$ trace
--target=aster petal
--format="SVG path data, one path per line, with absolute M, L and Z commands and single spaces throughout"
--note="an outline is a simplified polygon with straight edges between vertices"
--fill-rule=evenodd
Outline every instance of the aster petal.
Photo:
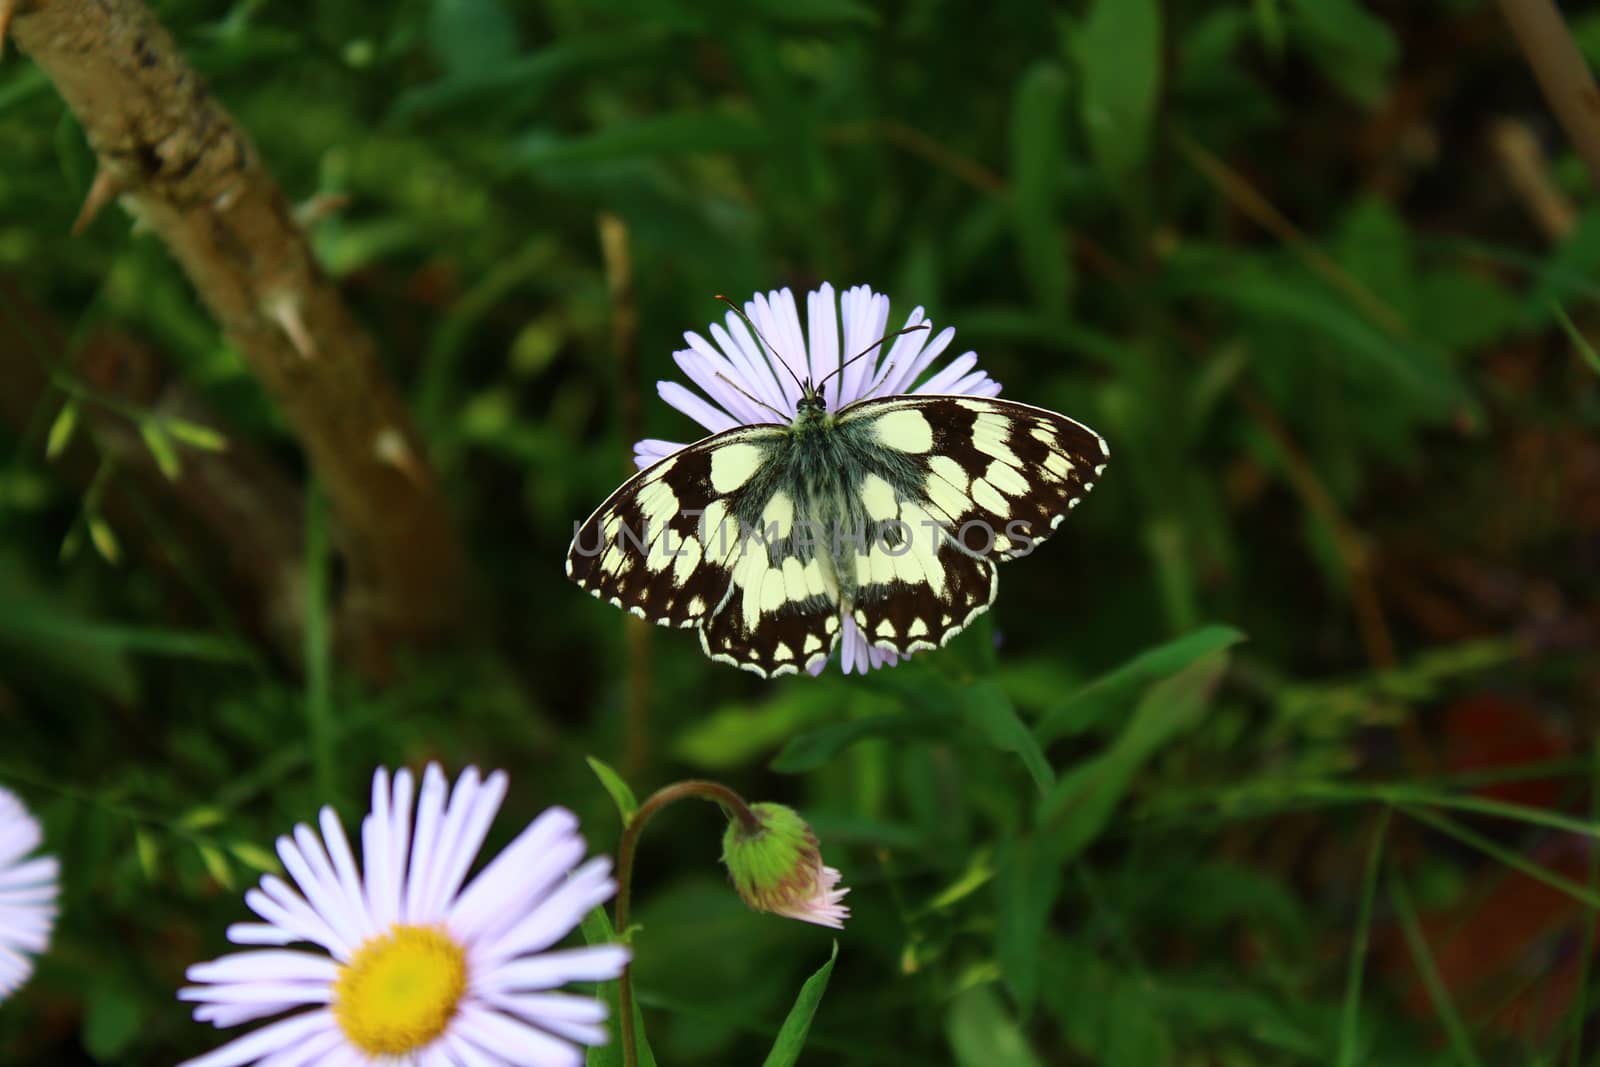
M 279 878 L 269 875 L 261 879 L 260 887 L 246 892 L 244 903 L 267 922 L 295 935 L 296 939 L 320 944 L 339 959 L 347 959 L 351 953 L 351 944 L 331 928 L 328 924 L 310 905 Z
M 432 918 L 423 911 L 425 880 L 437 859 L 436 852 L 437 839 L 443 819 L 443 806 L 449 786 L 437 764 L 430 763 L 425 769 L 417 807 L 415 827 L 409 858 L 409 868 L 402 908 L 402 916 L 407 923 L 425 922 Z
M 618 977 L 630 959 L 630 949 L 621 945 L 603 944 L 543 953 L 509 961 L 493 968 L 478 982 L 478 987 L 487 992 L 533 992 L 551 989 L 573 982 L 584 981 L 607 981 Z
M 236 944 L 247 945 L 266 945 L 281 946 L 291 944 L 302 939 L 292 932 L 270 923 L 235 923 L 228 927 L 226 933 L 228 940 Z
M 611 861 L 606 857 L 596 857 L 574 871 L 568 879 L 516 924 L 483 946 L 484 957 L 492 961 L 541 951 L 568 934 L 590 910 L 609 899 L 617 888 L 610 877 Z
M 374 921 L 366 902 L 359 872 L 343 827 L 333 809 L 325 806 L 319 813 L 319 824 L 332 866 L 337 885 L 349 913 L 358 920 L 358 929 L 362 939 L 378 932 L 379 928 Z
M 584 1045 L 597 1046 L 606 1044 L 610 1036 L 602 1024 L 607 1014 L 605 1005 L 594 997 L 581 997 L 570 994 L 548 993 L 497 995 L 489 999 L 493 1006 L 553 1034 Z
M 786 402 L 783 410 L 794 411 L 801 395 L 800 380 L 807 375 L 807 353 L 792 292 L 786 288 L 764 295 L 757 293 L 745 306 L 746 313 L 754 323 L 767 343 L 762 346 L 762 350 L 773 367 L 775 380 Z
M 8 891 L 26 888 L 44 887 L 53 889 L 59 877 L 59 863 L 53 855 L 36 858 L 9 868 L 0 868 L 0 891 Z
M 914 391 L 919 394 L 948 394 L 951 386 L 972 370 L 977 360 L 976 353 L 970 351 L 949 362 Z
M 313 1011 L 275 1022 L 238 1038 L 207 1054 L 184 1062 L 177 1067 L 241 1067 L 254 1063 L 263 1057 L 290 1047 L 336 1025 L 330 1011 Z
M 813 383 L 822 383 L 839 368 L 841 362 L 837 306 L 834 290 L 831 284 L 824 282 L 818 289 L 808 294 L 807 300 L 810 378 Z M 835 401 L 840 387 L 838 381 L 830 380 L 821 385 L 824 399 L 830 411 L 837 408 Z
M 746 375 L 743 362 L 737 365 L 698 334 L 691 331 L 684 334 L 688 349 L 676 351 L 674 359 L 690 378 L 714 401 L 734 417 L 736 425 L 765 421 L 772 414 L 759 404 L 738 384 Z
M 292 982 L 274 982 L 255 980 L 244 982 L 219 983 L 181 987 L 177 998 L 182 1001 L 236 1005 L 255 1004 L 277 1004 L 284 1008 L 303 1005 L 332 1003 L 334 993 L 330 983 Z
M 257 1067 L 321 1067 L 327 1061 L 323 1058 L 331 1055 L 345 1044 L 344 1035 L 335 1025 L 325 1030 L 307 1037 L 303 1040 L 259 1060 Z
M 507 1061 L 498 1056 L 492 1054 L 454 1032 L 447 1032 L 441 1039 L 442 1044 L 456 1062 L 464 1067 L 505 1067 Z
M 517 900 L 537 902 L 547 890 L 566 875 L 583 855 L 583 841 L 577 837 L 577 819 L 570 811 L 558 807 L 547 809 L 475 877 L 454 903 L 447 923 L 469 946 L 489 932 L 504 927 L 507 914 Z M 511 918 L 521 918 L 522 912 L 516 911 Z
M 741 425 L 732 416 L 712 405 L 680 384 L 672 381 L 658 381 L 657 386 L 658 395 L 668 404 L 693 419 L 713 434 Z
M 886 376 L 881 384 L 875 391 L 876 395 L 886 396 L 911 391 L 917 380 L 949 345 L 955 336 L 954 328 L 947 327 L 936 335 L 913 357 L 905 360 L 897 372 Z M 926 332 L 920 332 L 913 336 L 924 337 Z
M 190 966 L 185 973 L 191 982 L 236 982 L 260 979 L 334 982 L 338 972 L 338 966 L 329 957 L 302 951 L 250 951 L 225 955 L 214 960 Z
M 498 812 L 508 789 L 508 778 L 503 772 L 495 771 L 485 780 L 452 836 L 454 846 L 434 899 L 434 911 L 441 912 L 447 910 L 453 903 L 460 890 L 471 865 L 478 855 L 495 816 Z
M 329 887 L 323 884 L 296 842 L 286 835 L 277 840 L 277 853 L 299 890 L 298 894 L 290 890 L 287 885 L 269 877 L 261 882 L 262 889 L 286 908 L 297 912 L 302 905 L 310 912 L 331 941 L 342 946 L 347 952 L 355 943 L 345 931 L 349 928 L 340 920 L 345 910 L 334 896 Z
M 636 468 L 643 470 L 668 457 L 685 447 L 683 443 L 673 442 L 656 439 L 642 439 L 634 444 L 634 460 Z
M 742 385 L 750 389 L 756 399 L 778 411 L 793 415 L 793 406 L 785 406 L 785 396 L 776 378 L 772 364 L 763 346 L 754 339 L 742 321 L 731 310 L 726 317 L 726 329 L 716 324 L 711 325 L 710 330 L 714 341 L 743 372 Z
M 888 342 L 888 351 L 883 356 L 874 376 L 864 388 L 864 396 L 881 396 L 897 391 L 888 387 L 891 380 L 898 381 L 909 373 L 927 344 L 927 330 L 917 330 L 912 333 L 903 333 Z M 925 317 L 925 309 L 918 305 L 907 319 L 902 329 L 922 325 Z
M 497 1012 L 475 1005 L 464 1005 L 457 1017 L 459 1031 L 463 1037 L 488 1052 L 525 1067 L 579 1067 L 585 1057 L 577 1048 L 547 1033 Z

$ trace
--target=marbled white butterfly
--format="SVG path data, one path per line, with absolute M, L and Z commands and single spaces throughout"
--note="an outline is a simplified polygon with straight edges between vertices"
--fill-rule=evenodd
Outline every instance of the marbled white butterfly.
M 847 617 L 873 647 L 904 655 L 941 646 L 991 606 L 997 591 L 996 561 L 1020 557 L 1053 532 L 1093 486 L 1110 454 L 1105 441 L 1087 426 L 1048 410 L 985 396 L 905 394 L 862 399 L 830 413 L 820 386 L 795 376 L 800 391 L 792 419 L 741 389 L 746 397 L 787 421 L 740 426 L 706 437 L 653 464 L 624 483 L 577 530 L 566 560 L 567 575 L 593 595 L 659 625 L 698 628 L 703 649 L 710 658 L 769 677 L 815 668 L 832 652 Z

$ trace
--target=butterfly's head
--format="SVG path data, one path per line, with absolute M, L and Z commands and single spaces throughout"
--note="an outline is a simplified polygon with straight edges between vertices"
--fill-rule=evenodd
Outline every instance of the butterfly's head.
M 826 412 L 826 400 L 818 390 L 812 386 L 810 380 L 806 379 L 802 384 L 802 394 L 796 404 L 797 417 L 816 416 Z

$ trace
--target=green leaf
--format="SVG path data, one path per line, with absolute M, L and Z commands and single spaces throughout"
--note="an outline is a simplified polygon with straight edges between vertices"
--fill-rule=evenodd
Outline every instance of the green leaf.
M 554 164 L 602 162 L 665 155 L 710 153 L 759 150 L 766 147 L 770 139 L 762 126 L 751 118 L 737 114 L 678 113 L 606 126 L 587 136 L 569 138 L 530 134 L 509 150 L 511 162 L 531 169 Z
M 170 438 L 155 420 L 148 419 L 141 422 L 139 426 L 141 436 L 162 475 L 169 481 L 177 481 L 181 476 L 181 462 Z
M 1056 64 L 1040 61 L 1027 70 L 1017 84 L 1011 119 L 1011 155 L 1014 229 L 1023 272 L 1043 313 L 1051 321 L 1065 321 L 1072 280 L 1072 269 L 1060 204 L 1061 172 L 1063 168 L 1067 77 Z
M 1050 910 L 1060 890 L 1063 865 L 1052 861 L 1039 841 L 1031 836 L 1006 841 L 1000 848 L 996 862 L 995 897 L 996 954 L 1006 986 L 1012 997 L 1024 1011 L 1030 1011 L 1040 991 L 1041 946 L 1044 942 Z
M 1393 30 L 1384 20 L 1366 10 L 1357 0 L 1293 0 L 1291 18 L 1287 20 L 1292 36 L 1325 76 L 1352 98 L 1368 106 L 1374 106 L 1387 95 L 1390 75 L 1399 56 L 1399 45 Z
M 251 842 L 240 841 L 228 844 L 228 851 L 240 862 L 260 872 L 278 874 L 282 871 L 278 858 L 273 852 Z
M 1193 727 L 1203 713 L 1229 662 L 1226 648 L 1207 653 L 1177 673 L 1149 687 L 1129 723 L 1110 750 L 1083 763 L 1061 779 L 1040 807 L 1040 825 L 1047 828 L 1054 861 L 1063 864 L 1076 856 L 1101 833 L 1140 769 L 1154 754 L 1181 733 Z
M 160 855 L 159 844 L 155 836 L 146 829 L 135 828 L 135 843 L 136 853 L 141 870 L 147 881 L 153 884 L 158 880 L 160 868 Z
M 1094 728 L 1132 703 L 1135 694 L 1153 681 L 1174 674 L 1200 658 L 1245 640 L 1245 634 L 1228 626 L 1211 624 L 1144 652 L 1071 694 L 1064 702 L 1049 710 L 1035 729 L 1035 735 L 1041 744 L 1047 745 L 1061 737 Z
M 86 520 L 90 539 L 96 550 L 107 563 L 114 565 L 119 563 L 121 556 L 120 544 L 113 530 L 103 517 L 96 515 L 89 515 Z
M 587 1051 L 586 1067 L 623 1067 L 624 1059 L 621 1042 L 619 984 L 616 980 L 599 984 L 597 994 L 609 1008 L 606 1024 L 611 1039 L 606 1045 L 592 1047 Z M 602 908 L 595 908 L 586 915 L 581 924 L 581 931 L 586 944 L 611 944 L 619 942 L 607 914 Z M 657 1067 L 656 1061 L 645 1035 L 643 1018 L 635 996 L 633 1015 L 639 1067 Z
M 223 452 L 227 450 L 228 444 L 227 438 L 219 432 L 209 427 L 182 419 L 168 417 L 162 420 L 163 428 L 173 437 L 186 444 L 204 451 L 215 452 Z
M 791 1067 L 799 1061 L 814 1016 L 826 989 L 838 954 L 838 942 L 834 941 L 829 960 L 805 982 L 794 1004 L 784 1022 L 764 1063 L 764 1067 Z
M 587 756 L 586 761 L 616 805 L 624 827 L 628 826 L 638 809 L 638 802 L 631 788 L 621 776 L 607 764 L 593 756 Z
M 473 74 L 495 69 L 514 58 L 517 52 L 517 27 L 508 10 L 497 0 L 433 0 L 429 16 L 427 40 L 434 53 L 446 70 L 453 74 Z
M 933 716 L 918 716 L 907 712 L 866 717 L 823 727 L 794 737 L 770 764 L 771 768 L 782 773 L 802 773 L 817 769 L 830 761 L 835 755 L 859 741 L 873 737 L 903 738 L 936 735 L 943 727 Z
M 69 400 L 62 407 L 53 421 L 47 437 L 46 458 L 52 460 L 58 457 L 71 441 L 79 421 L 79 408 L 76 401 Z
M 231 866 L 223 852 L 214 846 L 208 845 L 198 845 L 197 849 L 208 872 L 219 885 L 231 891 L 235 888 L 235 881 Z
M 144 1008 L 138 991 L 118 979 L 100 977 L 91 984 L 86 997 L 82 1027 L 82 1041 L 91 1056 L 102 1063 L 118 1061 L 139 1034 L 144 1022 Z
M 1017 714 L 1011 701 L 996 682 L 985 681 L 974 684 L 966 691 L 962 706 L 968 718 L 991 744 L 1000 750 L 1016 753 L 1031 776 L 1042 796 L 1054 785 L 1055 777 L 1039 743 Z
M 1162 21 L 1159 0 L 1094 0 L 1076 39 L 1076 55 L 1083 83 L 1080 99 L 1081 116 L 1093 156 L 1111 182 L 1120 183 L 1145 162 L 1161 79 Z
M 1042 1067 L 1042 1062 L 1029 1045 L 1020 1026 L 1007 1013 L 992 985 L 981 985 L 966 990 L 955 998 L 946 1015 L 946 1034 L 955 1063 L 960 1067 Z
M 881 16 L 869 5 L 852 0 L 756 0 L 747 9 L 749 13 L 774 24 L 814 28 L 865 26 L 881 25 Z

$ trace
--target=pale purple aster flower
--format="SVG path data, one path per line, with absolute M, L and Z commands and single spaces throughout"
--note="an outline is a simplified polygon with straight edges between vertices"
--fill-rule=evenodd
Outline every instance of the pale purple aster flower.
M 0 787 L 0 1002 L 18 990 L 33 972 L 32 958 L 47 949 L 57 911 L 59 863 L 53 856 L 28 857 L 42 842 L 41 827 L 15 795 Z
M 412 820 L 415 783 L 410 772 L 379 769 L 374 776 L 371 813 L 362 822 L 360 867 L 333 809 L 322 809 L 318 832 L 303 824 L 278 841 L 278 853 L 294 884 L 270 874 L 245 895 L 246 904 L 264 921 L 232 925 L 227 935 L 236 945 L 263 946 L 193 966 L 179 999 L 198 1003 L 194 1018 L 221 1028 L 282 1016 L 183 1067 L 362 1067 L 373 1064 L 413 1067 L 580 1067 L 586 1046 L 606 1043 L 605 1005 L 596 998 L 554 991 L 568 982 L 608 980 L 619 976 L 630 955 L 621 944 L 550 950 L 590 911 L 615 893 L 608 858 L 580 864 L 586 849 L 573 814 L 557 807 L 545 811 L 470 881 L 466 878 L 507 790 L 506 776 L 467 769 L 451 789 L 438 765 L 426 767 Z M 286 948 L 302 942 L 314 950 Z
M 807 324 L 803 332 L 793 293 L 788 288 L 754 296 L 743 308 L 777 356 L 758 341 L 730 308 L 721 324 L 710 325 L 711 342 L 691 330 L 684 334 L 688 347 L 674 353 L 675 362 L 700 393 L 672 380 L 657 382 L 661 398 L 714 434 L 742 425 L 769 424 L 795 416 L 801 391 L 795 380 L 824 383 L 821 391 L 830 412 L 860 400 L 909 393 L 997 397 L 1002 387 L 977 366 L 977 354 L 970 350 L 934 370 L 934 364 L 953 340 L 954 328 L 917 330 L 896 337 L 829 377 L 845 362 L 889 334 L 890 299 L 861 284 L 837 297 L 830 283 L 807 294 Z M 895 665 L 901 656 L 870 645 L 847 612 L 841 612 L 840 665 L 844 673 Z M 684 443 L 645 438 L 635 443 L 635 464 L 642 470 L 684 448 Z M 925 310 L 918 306 L 905 321 L 904 328 L 925 324 Z M 810 669 L 819 675 L 825 662 Z

